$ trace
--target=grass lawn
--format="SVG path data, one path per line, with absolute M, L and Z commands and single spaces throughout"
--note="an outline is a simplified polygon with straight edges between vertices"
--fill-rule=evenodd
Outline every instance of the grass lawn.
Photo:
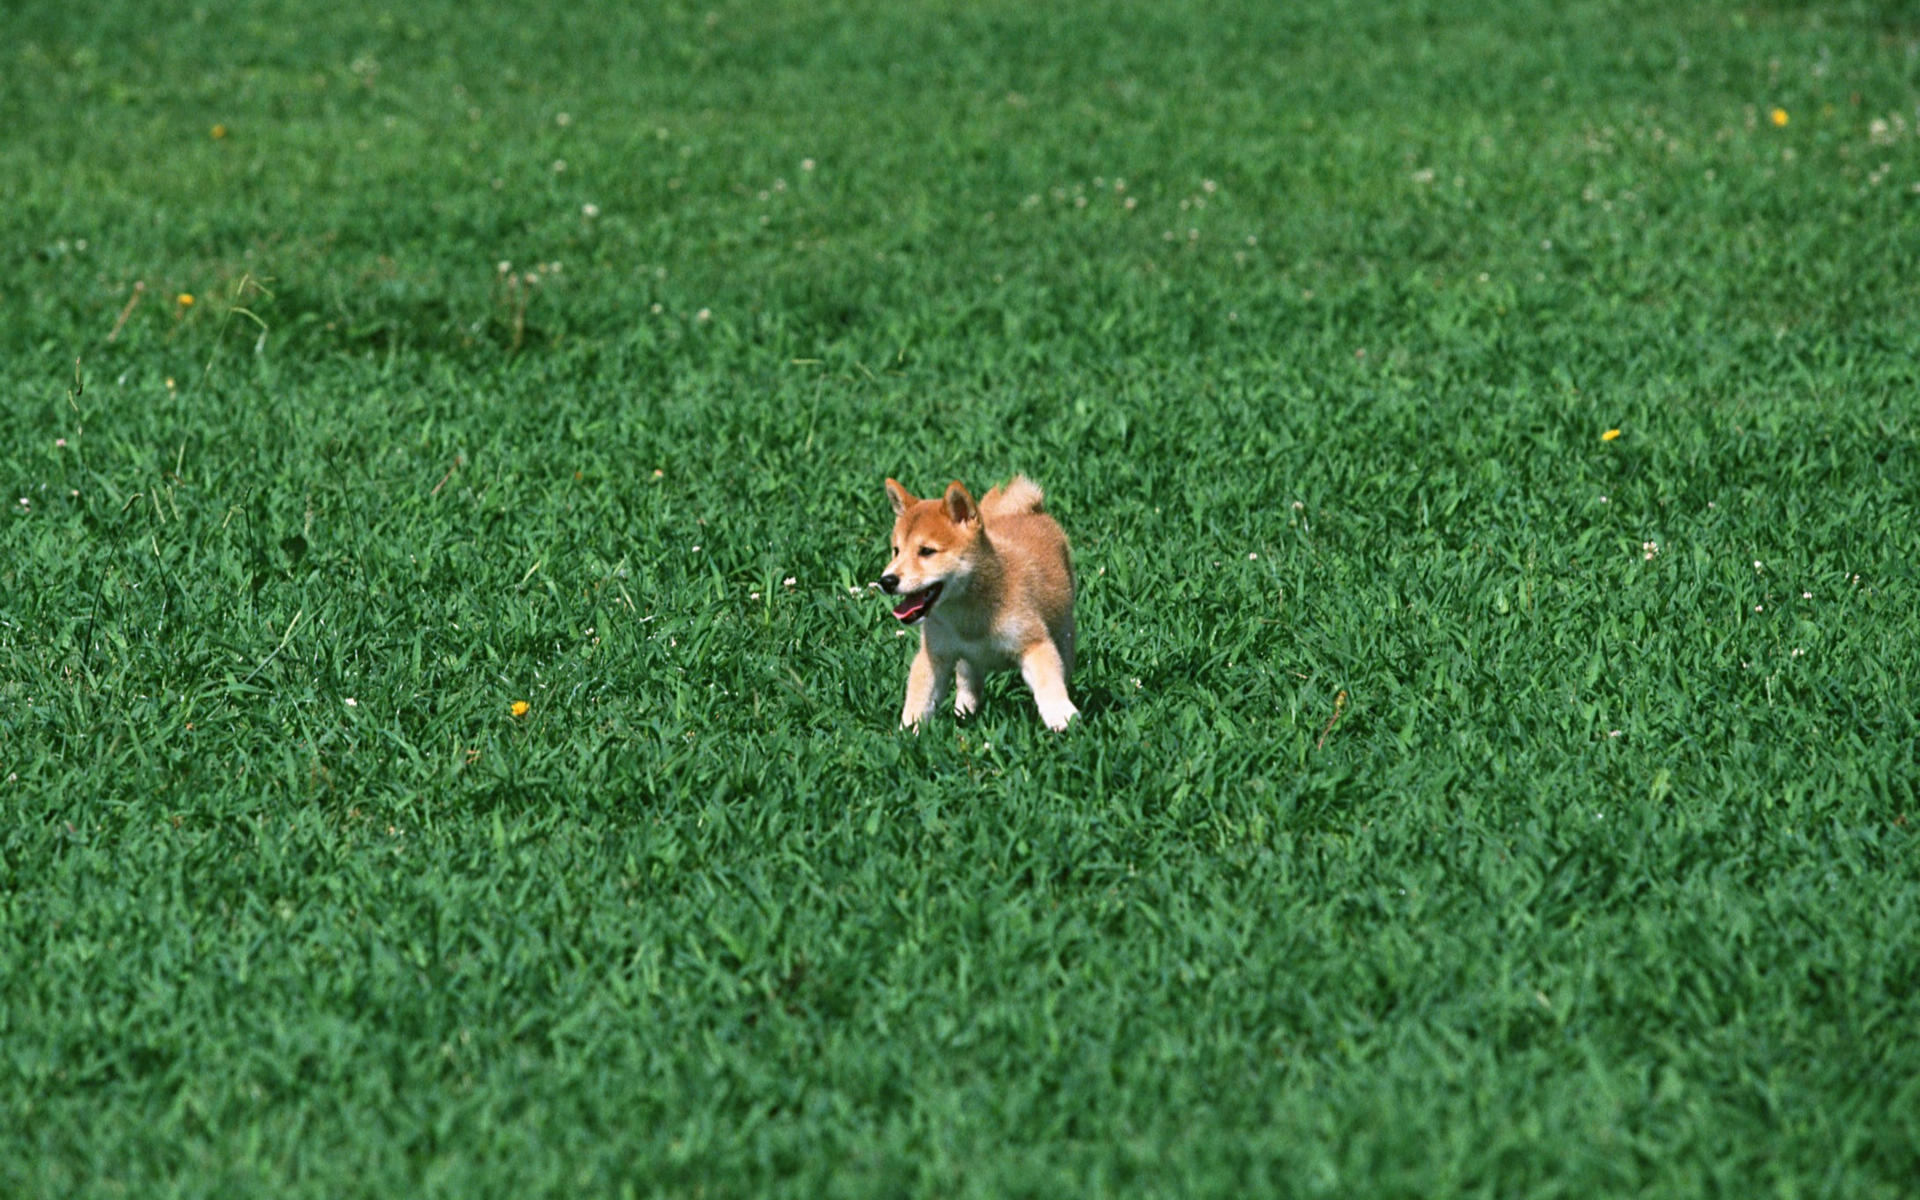
M 1104 3 L 964 0 L 532 5 L 30 0 L 9 10 L 0 52 L 0 505 L 0 1196 L 1910 1197 L 1920 1177 L 1920 445 L 1920 15 L 1892 0 Z M 1074 542 L 1080 581 L 1076 726 L 1048 734 L 1017 679 L 997 679 L 975 718 L 896 730 L 911 645 L 866 585 L 887 561 L 887 474 L 921 492 L 1033 473 Z

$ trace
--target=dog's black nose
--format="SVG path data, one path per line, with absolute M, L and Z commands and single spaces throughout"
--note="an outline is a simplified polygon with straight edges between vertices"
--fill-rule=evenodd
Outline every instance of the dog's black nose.
M 889 594 L 896 593 L 900 578 L 894 574 L 886 574 L 880 578 L 879 583 L 883 591 Z

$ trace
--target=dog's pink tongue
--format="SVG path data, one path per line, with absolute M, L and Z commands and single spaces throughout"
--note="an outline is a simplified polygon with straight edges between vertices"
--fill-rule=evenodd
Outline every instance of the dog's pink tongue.
M 922 613 L 927 605 L 927 597 L 922 593 L 910 596 L 902 601 L 899 605 L 892 610 L 892 615 L 902 621 L 910 621 Z

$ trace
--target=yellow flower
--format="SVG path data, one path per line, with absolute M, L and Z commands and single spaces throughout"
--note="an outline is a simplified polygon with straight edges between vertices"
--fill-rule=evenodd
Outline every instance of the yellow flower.
M 192 294 L 183 292 L 177 296 L 177 303 L 183 307 L 191 307 L 195 302 L 195 298 Z
M 517 700 L 512 703 L 510 710 L 512 715 L 517 718 L 526 715 L 530 710 L 530 705 L 527 701 L 521 700 Z
M 1776 107 L 1770 111 L 1769 118 L 1774 127 L 1785 127 L 1789 122 L 1789 114 L 1784 108 Z
M 215 140 L 221 140 L 227 137 L 228 132 L 227 127 L 223 124 L 216 124 L 211 127 L 210 134 L 211 138 Z
M 1601 436 L 1601 440 L 1608 442 L 1618 439 L 1621 435 L 1621 430 L 1617 428 L 1606 430 Z

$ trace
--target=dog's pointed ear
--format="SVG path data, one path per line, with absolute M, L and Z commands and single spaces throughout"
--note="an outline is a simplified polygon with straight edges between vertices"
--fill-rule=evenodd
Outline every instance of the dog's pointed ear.
M 944 497 L 944 503 L 948 517 L 954 524 L 961 525 L 977 522 L 979 518 L 979 510 L 973 498 L 961 482 L 956 480 L 949 484 Z
M 894 479 L 889 477 L 885 482 L 885 486 L 892 508 L 896 515 L 903 513 L 907 507 L 916 502 L 916 498 Z

